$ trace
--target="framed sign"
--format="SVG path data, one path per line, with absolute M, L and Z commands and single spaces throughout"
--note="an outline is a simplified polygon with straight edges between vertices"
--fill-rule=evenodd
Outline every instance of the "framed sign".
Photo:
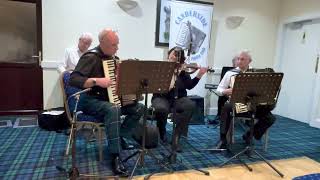
M 170 24 L 170 19 L 171 13 L 170 0 L 157 0 L 157 10 L 156 25 L 155 44 L 157 46 L 169 46 L 169 42 Z
M 155 42 L 155 46 L 162 46 L 169 47 L 170 29 L 170 23 L 171 11 L 172 11 L 170 2 L 173 0 L 157 0 L 157 4 L 156 23 L 156 27 Z M 189 0 L 175 0 L 178 1 L 182 1 L 191 3 L 204 4 L 213 5 L 213 3 L 205 2 L 201 1 Z

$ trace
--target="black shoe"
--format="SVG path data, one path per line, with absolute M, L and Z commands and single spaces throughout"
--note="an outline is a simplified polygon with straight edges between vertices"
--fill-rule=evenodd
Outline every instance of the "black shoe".
M 177 152 L 180 153 L 182 152 L 182 149 L 180 144 L 178 142 L 176 149 Z
M 216 149 L 228 149 L 228 145 L 226 141 L 220 140 L 219 140 L 216 145 Z
M 166 144 L 168 141 L 168 139 L 166 135 L 162 135 L 164 136 L 160 136 L 160 139 L 163 144 Z
M 118 175 L 122 177 L 127 177 L 129 176 L 127 171 L 123 164 L 123 163 L 119 157 L 118 155 L 117 157 L 115 157 L 112 161 L 112 170 L 115 175 Z
M 126 140 L 122 137 L 120 138 L 121 140 L 121 146 L 123 150 L 131 150 L 135 148 L 136 147 L 132 144 L 128 144 Z

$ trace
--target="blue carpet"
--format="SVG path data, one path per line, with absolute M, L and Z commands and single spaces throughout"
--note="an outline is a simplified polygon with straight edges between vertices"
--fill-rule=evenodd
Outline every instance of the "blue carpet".
M 36 127 L 30 127 L 26 128 L 0 128 L 0 132 L 1 136 L 0 141 L 0 179 L 65 179 L 65 175 L 56 170 L 56 166 L 61 166 L 67 168 L 71 168 L 71 156 L 67 157 L 63 156 L 67 138 L 63 133 L 49 132 Z M 270 130 L 269 137 L 269 144 L 267 153 L 262 151 L 262 142 L 255 142 L 256 148 L 263 156 L 269 160 L 274 160 L 305 156 L 320 162 L 320 129 L 313 128 L 306 124 L 278 116 L 277 120 Z M 224 153 L 218 153 L 198 152 L 197 150 L 213 146 L 218 139 L 219 135 L 219 129 L 208 127 L 205 125 L 194 125 L 190 126 L 188 139 L 182 139 L 182 146 L 184 151 L 178 155 L 178 159 L 187 165 L 193 168 L 201 168 L 214 167 L 227 160 L 231 155 Z M 98 161 L 98 151 L 95 143 L 85 143 L 84 139 L 79 138 L 77 142 L 77 165 L 81 173 L 98 173 L 102 175 L 111 175 L 109 156 L 107 156 L 105 161 L 101 162 Z M 138 168 L 135 175 L 139 175 L 154 172 L 164 172 L 153 160 L 147 156 L 144 169 Z M 236 142 L 232 149 L 236 152 L 245 147 L 241 138 L 243 132 L 241 128 L 236 128 Z M 170 146 L 161 146 L 152 151 L 158 158 L 162 158 L 162 154 L 168 154 L 166 150 Z M 135 162 L 135 157 L 127 162 L 128 169 L 132 169 Z M 250 159 L 242 158 L 247 162 L 252 162 L 261 161 L 254 157 Z M 174 165 L 175 170 L 183 170 L 188 168 L 178 165 Z M 123 158 L 135 151 L 124 151 L 121 155 Z M 236 160 L 230 163 L 240 163 Z M 167 130 L 170 131 L 170 126 Z

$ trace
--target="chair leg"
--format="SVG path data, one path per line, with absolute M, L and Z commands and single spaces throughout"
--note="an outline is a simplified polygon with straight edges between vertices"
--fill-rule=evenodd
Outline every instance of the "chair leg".
M 102 142 L 102 131 L 100 127 L 96 128 L 98 129 L 98 141 L 99 155 L 99 161 L 102 161 L 103 159 L 103 151 L 102 147 L 103 149 Z
M 269 133 L 269 129 L 265 132 L 264 136 L 264 140 L 263 149 L 266 153 L 267 152 L 268 140 Z
M 65 154 L 67 157 L 69 155 L 70 145 L 71 147 L 72 139 L 73 131 L 71 130 L 69 135 L 68 142 L 66 147 Z

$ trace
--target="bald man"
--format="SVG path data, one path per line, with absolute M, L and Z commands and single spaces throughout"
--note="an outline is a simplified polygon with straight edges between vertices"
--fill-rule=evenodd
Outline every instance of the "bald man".
M 108 139 L 108 149 L 111 154 L 112 162 L 112 169 L 115 175 L 125 176 L 129 175 L 119 156 L 121 149 L 128 148 L 121 137 L 126 137 L 128 138 L 132 136 L 132 130 L 137 124 L 143 113 L 143 104 L 136 103 L 120 108 L 109 102 L 108 103 L 109 96 L 108 98 L 107 88 L 111 85 L 112 81 L 111 79 L 105 77 L 102 62 L 106 60 L 114 59 L 116 62 L 119 58 L 115 56 L 118 49 L 119 39 L 117 33 L 109 29 L 103 29 L 99 34 L 99 45 L 86 53 L 80 58 L 79 62 L 70 78 L 70 85 L 83 89 L 88 88 L 92 88 L 92 90 L 81 96 L 79 104 L 79 109 L 85 113 L 93 116 L 97 119 L 102 121 L 105 125 L 106 134 Z M 121 114 L 127 115 L 123 123 L 121 125 L 120 118 Z

